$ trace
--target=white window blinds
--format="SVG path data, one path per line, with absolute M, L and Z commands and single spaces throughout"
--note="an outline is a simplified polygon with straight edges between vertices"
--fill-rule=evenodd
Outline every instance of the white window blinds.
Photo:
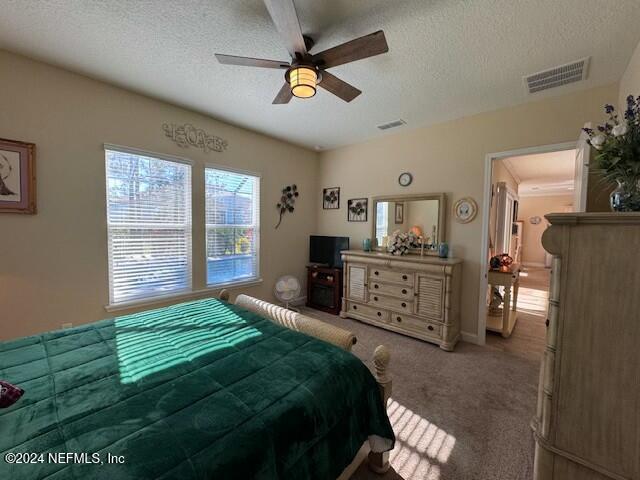
M 205 168 L 206 224 L 207 277 L 207 286 L 213 286 L 259 278 L 259 198 L 260 178 L 253 175 L 212 168 Z
M 192 234 L 191 217 L 191 165 L 136 153 L 105 148 L 106 162 L 110 303 L 115 304 L 145 298 L 191 290 L 191 238 Z

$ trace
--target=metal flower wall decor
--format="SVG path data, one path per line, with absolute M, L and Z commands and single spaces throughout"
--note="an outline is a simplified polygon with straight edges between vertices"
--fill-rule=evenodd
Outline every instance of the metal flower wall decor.
M 275 228 L 277 229 L 280 225 L 282 221 L 284 215 L 287 211 L 293 213 L 295 209 L 294 204 L 295 204 L 295 200 L 299 195 L 296 183 L 291 185 L 287 186 L 282 189 L 282 195 L 280 201 L 276 206 L 279 211 L 279 220 Z
M 348 199 L 348 216 L 347 220 L 350 222 L 367 222 L 368 198 L 359 198 L 357 199 Z

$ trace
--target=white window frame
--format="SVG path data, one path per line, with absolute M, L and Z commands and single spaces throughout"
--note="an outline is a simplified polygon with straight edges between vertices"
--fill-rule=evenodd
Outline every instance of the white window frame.
M 203 173 L 203 188 L 205 217 L 204 224 L 205 248 L 205 282 L 207 289 L 218 289 L 230 286 L 250 285 L 254 285 L 262 282 L 261 273 L 260 250 L 261 224 L 261 214 L 262 216 L 261 202 L 262 175 L 257 172 L 229 167 L 222 165 L 211 163 L 205 163 Z M 228 282 L 216 283 L 210 284 L 208 281 L 208 255 L 207 251 L 208 233 L 209 228 L 207 224 L 206 213 L 206 169 L 211 169 L 244 175 L 249 175 L 257 178 L 257 194 L 254 199 L 254 208 L 257 208 L 257 212 L 255 226 L 257 233 L 254 238 L 256 254 L 256 271 L 254 276 L 250 278 L 245 278 Z M 238 227 L 234 224 L 233 227 Z
M 108 270 L 109 304 L 105 307 L 105 311 L 115 311 L 137 306 L 149 305 L 166 300 L 189 296 L 195 293 L 193 289 L 193 169 L 194 162 L 185 158 L 121 145 L 105 143 L 103 146 L 105 162 L 105 181 L 106 189 L 105 193 L 108 260 Z M 187 276 L 188 284 L 186 288 L 162 294 L 152 295 L 119 301 L 114 301 L 112 278 L 113 266 L 112 248 L 109 229 L 109 209 L 107 164 L 106 157 L 107 151 L 113 151 L 154 158 L 187 165 L 191 168 L 190 177 L 190 213 L 188 226 L 190 230 L 189 242 L 187 250 L 188 270 Z

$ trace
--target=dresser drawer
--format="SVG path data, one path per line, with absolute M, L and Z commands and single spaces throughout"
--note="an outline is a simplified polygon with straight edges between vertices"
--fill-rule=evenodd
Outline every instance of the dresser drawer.
M 389 312 L 383 309 L 368 305 L 358 304 L 360 303 L 347 302 L 348 307 L 348 311 L 357 314 L 359 314 L 377 321 L 388 322 L 389 320 Z
M 404 299 L 413 300 L 414 295 L 414 291 L 413 287 L 386 283 L 381 283 L 371 279 L 369 283 L 369 290 L 372 295 L 377 295 L 379 294 L 392 296 Z
M 370 279 L 374 281 L 388 282 L 392 282 L 398 284 L 413 286 L 414 282 L 414 274 L 406 272 L 390 270 L 375 268 L 370 268 Z
M 368 304 L 374 306 L 383 308 L 387 308 L 401 312 L 409 313 L 413 312 L 413 302 L 408 300 L 385 296 L 372 293 L 369 297 L 369 301 Z
M 439 338 L 442 337 L 442 325 L 431 323 L 423 319 L 403 314 L 395 313 L 391 312 L 391 323 L 399 327 L 416 331 Z

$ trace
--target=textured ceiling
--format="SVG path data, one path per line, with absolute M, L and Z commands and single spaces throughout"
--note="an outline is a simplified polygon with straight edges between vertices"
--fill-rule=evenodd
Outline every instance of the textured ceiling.
M 350 105 L 322 90 L 312 100 L 293 100 L 289 105 L 270 105 L 283 81 L 281 71 L 220 65 L 213 56 L 215 52 L 288 61 L 288 56 L 261 0 L 106 0 L 0 0 L 0 47 L 23 54 L 212 115 L 217 118 L 305 146 L 330 148 L 382 135 L 375 125 L 401 118 L 408 122 L 403 128 L 421 126 L 619 80 L 639 38 L 640 1 L 636 0 L 466 0 L 295 0 L 303 31 L 316 39 L 315 52 L 382 28 L 386 33 L 390 53 L 335 68 L 330 71 L 364 91 Z M 592 57 L 588 81 L 528 97 L 524 92 L 522 76 L 587 56 Z

